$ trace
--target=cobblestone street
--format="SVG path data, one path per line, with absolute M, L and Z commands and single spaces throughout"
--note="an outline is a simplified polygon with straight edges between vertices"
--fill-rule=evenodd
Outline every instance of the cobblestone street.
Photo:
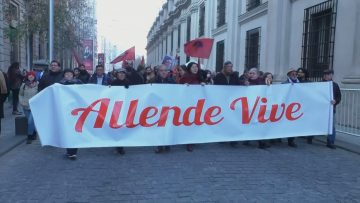
M 305 144 L 304 140 L 298 139 L 299 148 L 295 149 L 287 147 L 286 143 L 279 144 L 266 150 L 257 149 L 255 143 L 249 147 L 241 145 L 235 149 L 221 143 L 197 145 L 193 153 L 186 152 L 183 146 L 173 147 L 169 154 L 155 154 L 152 148 L 127 148 L 124 156 L 117 155 L 112 148 L 86 149 L 80 149 L 78 160 L 72 161 L 63 158 L 64 150 L 50 147 L 41 147 L 38 141 L 30 145 L 22 144 L 0 158 L 0 202 L 20 202 L 24 201 L 43 202 L 135 202 L 246 202 L 360 202 L 360 155 L 339 149 L 335 150 L 328 149 L 319 142 L 312 145 Z

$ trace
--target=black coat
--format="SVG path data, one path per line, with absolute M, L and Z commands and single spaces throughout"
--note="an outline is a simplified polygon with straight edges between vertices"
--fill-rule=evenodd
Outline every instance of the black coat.
M 129 86 L 129 81 L 126 79 L 122 80 L 116 79 L 111 82 L 111 86 L 124 86 L 126 88 L 130 87 Z
M 142 76 L 140 76 L 140 75 L 135 69 L 131 68 L 127 68 L 127 79 L 129 80 L 129 84 L 132 85 L 136 85 L 145 83 L 144 82 Z
M 64 80 L 62 80 L 58 83 L 65 85 L 70 85 L 79 84 L 83 84 L 83 82 L 82 81 L 78 79 L 68 80 L 62 79 Z
M 59 82 L 63 79 L 63 72 L 61 71 L 57 72 L 49 71 L 48 72 L 44 74 L 42 78 L 40 79 L 38 87 L 38 90 L 41 91 L 47 87 Z
M 85 70 L 80 70 L 80 72 L 78 76 L 78 79 L 82 81 L 83 84 L 87 84 L 88 83 L 90 78 L 90 74 Z
M 340 88 L 338 84 L 336 82 L 332 81 L 333 83 L 333 96 L 336 103 L 335 103 L 333 111 L 334 111 L 335 114 L 336 111 L 336 107 L 341 101 L 341 97 L 342 97 Z
M 9 90 L 10 92 L 9 88 L 7 74 L 1 71 L 0 72 L 1 72 L 0 75 L 2 73 L 5 79 L 5 83 L 7 87 L 7 92 L 8 90 L 7 94 L 0 94 L 0 118 L 4 118 L 4 103 L 6 100 L 9 94 Z M 0 122 L 0 126 L 1 128 L 1 124 Z
M 227 80 L 226 76 L 221 72 L 217 74 L 214 79 L 214 85 L 240 85 L 240 81 L 237 75 L 238 74 L 232 73 Z
M 176 81 L 171 77 L 169 77 L 165 78 L 165 79 L 158 76 L 155 81 L 155 83 L 164 84 L 176 84 Z

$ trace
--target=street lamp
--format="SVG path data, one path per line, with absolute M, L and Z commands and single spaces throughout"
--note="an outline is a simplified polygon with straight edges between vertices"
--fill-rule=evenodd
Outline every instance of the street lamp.
M 53 59 L 53 52 L 54 30 L 54 0 L 49 0 L 49 61 L 52 61 Z

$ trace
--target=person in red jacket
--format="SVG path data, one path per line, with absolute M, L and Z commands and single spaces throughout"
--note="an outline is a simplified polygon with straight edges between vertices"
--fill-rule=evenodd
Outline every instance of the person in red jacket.
M 204 80 L 200 72 L 200 70 L 197 63 L 193 62 L 189 62 L 187 65 L 186 72 L 181 79 L 180 77 L 179 84 L 185 84 L 189 85 L 198 84 L 205 85 Z M 192 152 L 193 150 L 193 144 L 187 144 L 186 147 L 187 151 Z

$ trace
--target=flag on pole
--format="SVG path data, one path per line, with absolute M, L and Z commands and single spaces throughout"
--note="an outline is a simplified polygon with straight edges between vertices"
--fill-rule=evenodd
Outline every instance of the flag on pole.
M 186 55 L 188 56 L 202 58 L 209 58 L 212 49 L 213 43 L 214 40 L 209 38 L 200 38 L 187 42 L 184 46 L 184 50 Z
M 112 61 L 111 60 L 111 64 L 115 64 L 122 61 L 127 60 L 135 60 L 135 46 L 132 47 L 121 54 Z

